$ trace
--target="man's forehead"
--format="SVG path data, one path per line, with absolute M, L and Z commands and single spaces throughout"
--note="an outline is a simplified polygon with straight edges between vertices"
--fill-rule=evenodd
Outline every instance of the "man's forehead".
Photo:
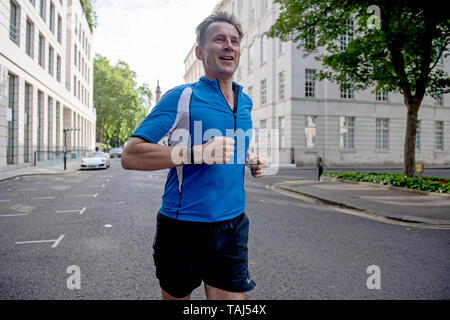
M 207 37 L 213 36 L 217 34 L 229 34 L 232 36 L 239 37 L 239 34 L 235 26 L 227 22 L 223 21 L 217 21 L 212 23 L 206 28 Z

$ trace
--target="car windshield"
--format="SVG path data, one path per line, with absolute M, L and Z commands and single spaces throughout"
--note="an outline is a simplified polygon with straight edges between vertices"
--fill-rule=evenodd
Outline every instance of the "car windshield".
M 93 154 L 93 157 L 105 158 L 105 154 L 102 152 L 97 152 Z
M 122 151 L 122 149 L 120 148 L 115 148 L 111 149 L 111 152 L 114 153 L 121 153 Z

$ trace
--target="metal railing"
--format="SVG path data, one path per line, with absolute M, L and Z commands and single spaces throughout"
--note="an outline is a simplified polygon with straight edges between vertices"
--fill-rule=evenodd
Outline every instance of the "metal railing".
M 34 151 L 34 160 L 33 164 L 37 167 L 49 167 L 59 165 L 64 165 L 64 151 Z M 68 150 L 66 156 L 67 162 L 72 161 L 79 160 L 85 157 L 91 156 L 93 152 L 92 150 Z

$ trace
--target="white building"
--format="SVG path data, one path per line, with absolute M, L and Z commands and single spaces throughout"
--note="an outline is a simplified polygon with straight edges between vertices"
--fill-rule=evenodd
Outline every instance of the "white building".
M 315 58 L 318 53 L 304 57 L 304 51 L 291 42 L 284 43 L 277 39 L 267 38 L 264 34 L 275 22 L 279 14 L 279 6 L 270 0 L 222 0 L 213 11 L 226 11 L 234 14 L 242 25 L 245 36 L 241 44 L 241 61 L 234 80 L 243 86 L 245 91 L 251 96 L 254 104 L 252 114 L 254 129 L 279 129 L 279 155 L 280 163 L 295 163 L 299 166 L 310 166 L 315 164 L 317 157 L 322 157 L 327 166 L 402 166 L 403 156 L 407 109 L 403 102 L 403 96 L 397 93 L 374 92 L 370 89 L 362 91 L 340 90 L 339 86 L 328 81 L 311 81 L 312 77 L 323 67 Z M 429 165 L 450 165 L 450 95 L 444 95 L 440 101 L 425 97 L 420 108 L 416 156 L 416 161 Z M 186 70 L 185 79 L 186 83 L 195 82 L 204 72 L 200 61 L 195 58 L 195 43 L 184 61 Z M 438 66 L 450 73 L 450 60 L 444 59 Z M 258 139 L 253 139 L 254 146 L 258 147 Z
M 0 171 L 33 164 L 36 150 L 37 160 L 45 160 L 52 153 L 63 150 L 64 142 L 63 129 L 79 129 L 79 131 L 67 131 L 66 143 L 68 150 L 95 150 L 95 138 L 96 114 L 93 104 L 93 60 L 91 52 L 93 37 L 79 0 L 0 0 Z

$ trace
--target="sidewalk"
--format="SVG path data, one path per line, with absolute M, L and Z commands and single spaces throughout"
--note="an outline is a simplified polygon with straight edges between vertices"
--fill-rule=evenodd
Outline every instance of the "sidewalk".
M 0 181 L 9 179 L 14 178 L 18 176 L 28 175 L 43 174 L 53 174 L 68 173 L 77 171 L 80 167 L 80 160 L 73 160 L 66 163 L 66 171 L 64 171 L 64 165 L 62 164 L 56 166 L 50 167 L 39 167 L 31 166 L 23 168 L 4 171 L 0 171 Z
M 288 181 L 276 184 L 275 187 L 286 190 L 309 196 L 334 205 L 338 205 L 349 208 L 366 211 L 389 218 L 411 222 L 417 222 L 436 225 L 450 225 L 450 195 L 410 190 L 391 186 L 385 186 L 361 182 L 346 181 L 326 178 L 322 177 L 320 182 L 309 180 Z

